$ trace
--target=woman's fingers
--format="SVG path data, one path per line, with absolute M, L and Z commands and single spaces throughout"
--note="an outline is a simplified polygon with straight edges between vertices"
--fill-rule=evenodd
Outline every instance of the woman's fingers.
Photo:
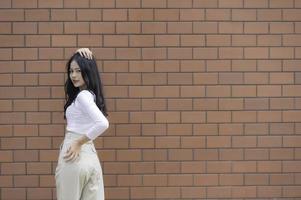
M 83 57 L 89 59 L 93 59 L 93 55 L 89 48 L 81 48 L 76 51 L 77 52 Z
M 64 157 L 65 161 L 67 162 L 72 161 L 72 162 L 76 160 L 78 157 L 79 155 L 80 154 L 75 151 L 72 151 L 71 148 L 69 148 L 66 153 Z

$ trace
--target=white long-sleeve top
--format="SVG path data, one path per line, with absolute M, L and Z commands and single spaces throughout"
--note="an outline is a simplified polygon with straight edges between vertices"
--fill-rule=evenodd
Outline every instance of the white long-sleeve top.
M 109 126 L 109 122 L 97 106 L 94 100 L 96 95 L 87 90 L 81 90 L 73 102 L 66 110 L 66 116 L 67 122 L 66 131 L 72 131 L 77 133 L 86 135 L 89 139 L 93 140 L 103 133 Z

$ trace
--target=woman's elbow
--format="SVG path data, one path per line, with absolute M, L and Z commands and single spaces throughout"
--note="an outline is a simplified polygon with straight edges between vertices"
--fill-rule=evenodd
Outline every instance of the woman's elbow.
M 105 130 L 109 128 L 109 124 L 108 120 L 104 120 L 106 121 L 103 121 L 102 125 Z

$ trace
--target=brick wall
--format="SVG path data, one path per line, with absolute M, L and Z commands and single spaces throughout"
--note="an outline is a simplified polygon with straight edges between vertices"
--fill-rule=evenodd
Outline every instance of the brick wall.
M 301 0 L 25 0 L 0 0 L 0 144 L 0 196 L 2 200 L 17 199 L 55 199 L 54 171 L 58 154 L 58 147 L 63 138 L 65 123 L 63 119 L 65 62 L 78 47 L 90 47 L 97 58 L 105 88 L 105 93 L 109 109 L 110 130 L 95 141 L 103 166 L 107 199 L 292 199 L 301 199 L 301 88 Z

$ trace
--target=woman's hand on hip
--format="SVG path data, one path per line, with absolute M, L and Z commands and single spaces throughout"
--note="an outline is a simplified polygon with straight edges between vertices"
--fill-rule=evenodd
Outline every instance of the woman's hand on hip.
M 68 162 L 74 162 L 79 156 L 81 148 L 81 144 L 79 144 L 76 140 L 75 143 L 74 141 L 68 149 L 64 157 L 65 161 Z

